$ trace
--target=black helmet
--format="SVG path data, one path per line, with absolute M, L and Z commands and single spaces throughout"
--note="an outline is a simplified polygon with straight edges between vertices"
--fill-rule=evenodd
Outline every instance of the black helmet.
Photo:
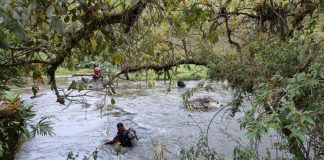
M 122 122 L 118 122 L 117 124 L 117 128 L 122 127 L 123 127 L 123 123 Z

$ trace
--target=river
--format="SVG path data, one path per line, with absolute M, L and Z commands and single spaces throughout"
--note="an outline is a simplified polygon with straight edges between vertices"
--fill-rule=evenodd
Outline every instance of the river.
M 195 120 L 204 131 L 217 109 L 206 112 L 188 110 L 183 107 L 181 95 L 188 89 L 196 86 L 198 81 L 186 81 L 187 88 L 183 89 L 173 88 L 170 92 L 166 92 L 168 86 L 163 82 L 157 82 L 157 86 L 151 89 L 145 88 L 145 82 L 139 82 L 119 83 L 116 89 L 117 94 L 114 97 L 116 101 L 116 105 L 109 105 L 107 109 L 99 109 L 96 104 L 105 96 L 100 92 L 95 92 L 91 93 L 92 97 L 86 97 L 87 104 L 74 104 L 67 106 L 59 105 L 53 92 L 48 89 L 42 89 L 45 95 L 34 99 L 29 99 L 30 96 L 29 91 L 24 91 L 23 97 L 28 103 L 32 103 L 36 111 L 37 115 L 34 119 L 36 121 L 42 116 L 55 116 L 52 119 L 55 135 L 51 137 L 49 136 L 38 136 L 31 140 L 23 144 L 16 157 L 17 160 L 62 160 L 66 159 L 68 152 L 79 153 L 79 156 L 88 155 L 96 149 L 100 152 L 98 159 L 113 159 L 150 160 L 153 156 L 153 148 L 152 143 L 158 140 L 163 143 L 168 151 L 164 153 L 168 159 L 178 159 L 179 152 L 180 148 L 188 148 L 194 145 L 198 142 L 200 136 L 200 132 Z M 228 118 L 223 110 L 215 119 L 211 126 L 209 137 L 209 143 L 211 148 L 226 157 L 232 157 L 234 147 L 238 146 L 237 141 L 244 145 L 248 145 L 249 141 L 244 137 L 244 132 L 240 131 L 238 119 L 243 113 L 239 113 L 236 119 Z M 103 141 L 106 137 L 106 127 L 108 127 L 108 138 L 112 139 L 116 133 L 116 125 L 119 121 L 123 122 L 126 128 L 131 127 L 135 129 L 139 138 L 139 145 L 133 149 L 129 149 L 125 154 L 117 156 L 113 151 L 112 147 L 103 144 Z M 193 97 L 209 96 L 223 104 L 230 102 L 232 98 L 231 92 L 223 89 L 222 84 L 218 83 L 213 85 L 214 92 L 198 91 Z M 261 155 L 266 153 L 266 146 L 270 146 L 270 141 L 268 137 L 259 147 Z M 66 86 L 74 77 L 60 80 L 61 85 Z

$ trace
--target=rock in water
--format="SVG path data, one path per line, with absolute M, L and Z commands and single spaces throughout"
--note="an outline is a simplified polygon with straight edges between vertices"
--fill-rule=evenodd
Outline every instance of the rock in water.
M 188 109 L 205 110 L 214 109 L 218 108 L 222 106 L 222 104 L 221 104 L 215 100 L 210 97 L 199 97 L 201 98 L 196 98 L 192 100 L 189 101 L 187 107 Z

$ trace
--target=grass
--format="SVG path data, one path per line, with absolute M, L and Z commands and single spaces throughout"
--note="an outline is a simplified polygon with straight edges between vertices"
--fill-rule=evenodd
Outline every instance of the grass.
M 179 80 L 177 79 L 186 80 L 198 80 L 206 77 L 207 73 L 207 68 L 203 66 L 191 65 L 181 65 L 177 67 L 173 67 L 171 71 L 170 69 L 171 78 L 174 80 Z M 149 71 L 143 71 L 129 74 L 129 78 L 132 80 L 144 81 L 145 80 L 168 80 L 167 76 L 164 72 L 160 76 L 157 74 L 152 70 L 147 70 Z M 89 74 L 89 76 L 92 72 L 92 69 L 88 68 L 80 69 L 76 70 L 76 69 L 71 71 L 66 68 L 61 67 L 57 69 L 56 75 L 59 76 L 69 75 L 76 74 Z
M 77 69 L 71 70 L 73 71 L 68 70 L 68 68 L 59 67 L 56 72 L 56 75 L 62 76 L 63 75 L 81 74 L 90 74 L 92 73 L 92 69 L 86 68 L 75 70 Z

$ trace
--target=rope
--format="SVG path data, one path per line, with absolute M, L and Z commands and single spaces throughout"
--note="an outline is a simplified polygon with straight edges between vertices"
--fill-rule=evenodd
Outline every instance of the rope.
M 106 114 L 106 118 L 105 133 L 105 139 L 108 139 L 108 123 L 109 119 L 108 114 L 108 107 L 106 105 L 107 96 L 108 92 L 108 88 L 106 88 L 106 91 L 104 99 L 104 105 Z
M 106 109 L 106 124 L 105 128 L 106 126 L 105 131 L 105 139 L 108 139 L 108 120 L 109 122 L 108 115 L 108 107 L 106 106 L 105 105 Z

